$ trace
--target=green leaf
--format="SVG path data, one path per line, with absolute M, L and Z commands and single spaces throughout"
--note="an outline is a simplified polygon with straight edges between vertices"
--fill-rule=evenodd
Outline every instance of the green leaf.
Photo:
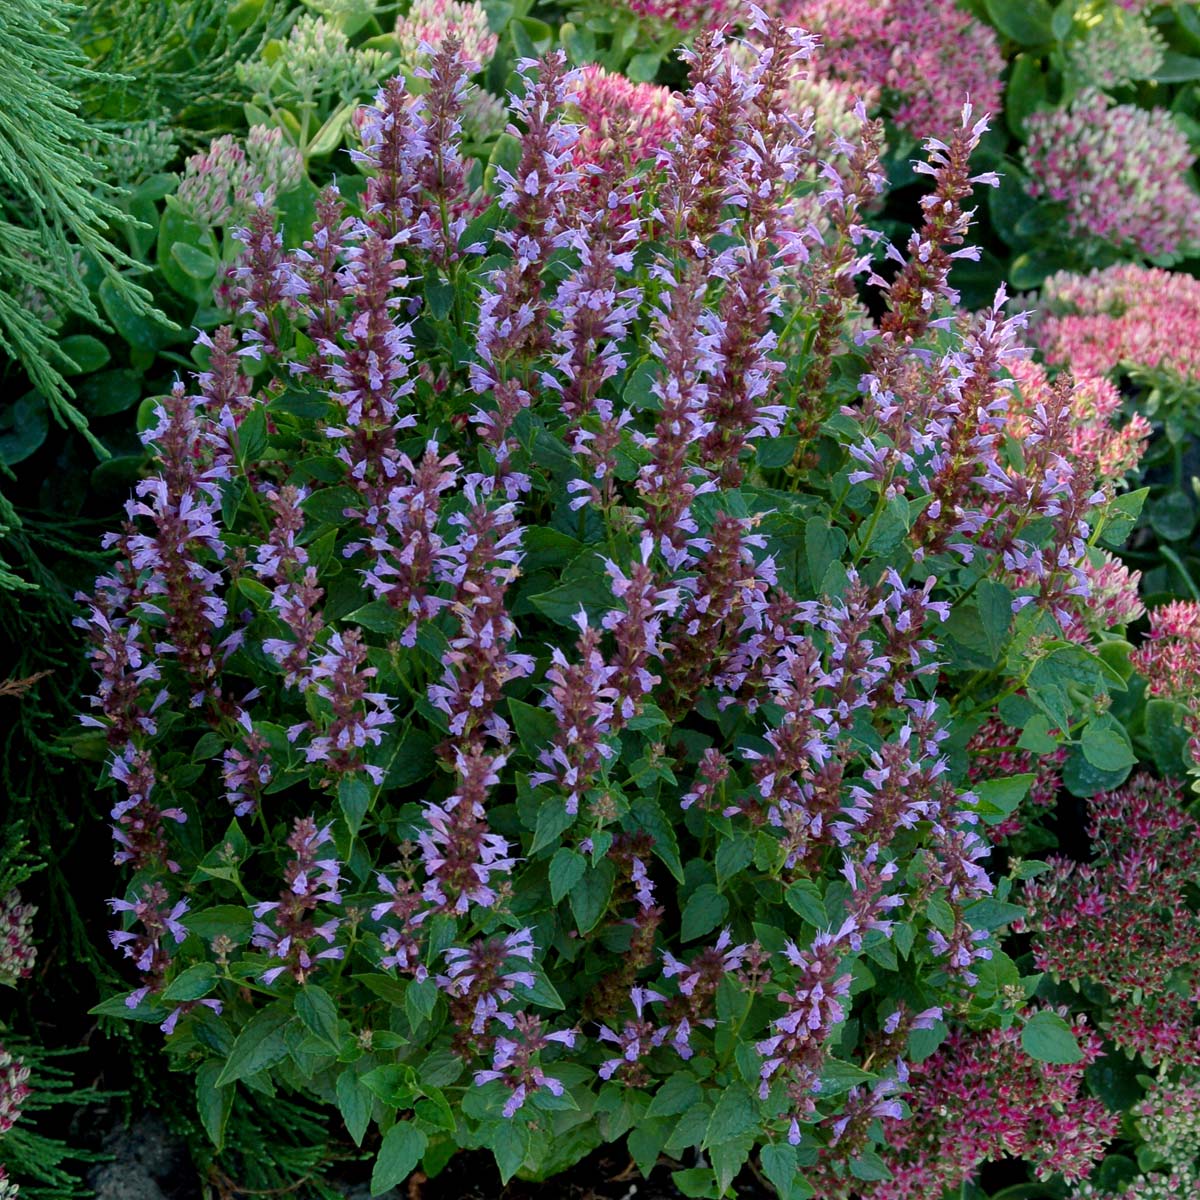
M 786 902 L 806 923 L 820 930 L 826 929 L 829 924 L 829 919 L 820 890 L 812 880 L 802 879 L 790 885 L 784 894 Z
M 798 1173 L 797 1149 L 787 1142 L 764 1145 L 760 1151 L 760 1161 L 763 1172 L 779 1193 L 780 1200 L 806 1200 L 815 1194 L 814 1189 Z
M 426 1148 L 427 1136 L 410 1121 L 402 1121 L 393 1126 L 385 1135 L 372 1172 L 370 1187 L 371 1196 L 376 1197 L 401 1183 L 413 1172 Z
M 605 859 L 590 870 L 586 870 L 569 894 L 571 908 L 580 934 L 585 934 L 591 931 L 607 909 L 615 878 L 615 869 L 611 861 Z
M 1095 717 L 1084 727 L 1081 737 L 1081 747 L 1084 755 L 1091 765 L 1102 771 L 1114 772 L 1132 768 L 1136 760 L 1127 734 L 1122 724 L 1108 713 Z
M 555 718 L 547 709 L 509 698 L 509 710 L 518 739 L 528 754 L 536 761 L 540 751 L 551 744 L 557 728 Z
M 727 837 L 721 842 L 715 858 L 718 886 L 723 890 L 728 881 L 745 869 L 753 861 L 754 841 L 747 835 L 743 834 L 739 836 Z
M 784 467 L 792 462 L 800 439 L 794 435 L 780 437 L 758 439 L 755 444 L 756 459 L 759 466 L 768 469 Z
M 303 1024 L 316 1036 L 335 1050 L 339 1049 L 338 1022 L 337 1009 L 332 999 L 324 989 L 314 984 L 306 984 L 295 998 L 295 1010 Z
M 216 272 L 217 262 L 211 255 L 202 250 L 183 241 L 177 241 L 171 247 L 171 255 L 184 273 L 190 278 L 202 283 L 211 279 Z
M 172 980 L 161 995 L 164 1000 L 177 1003 L 197 1000 L 209 994 L 217 984 L 216 967 L 211 963 L 204 962 L 188 967 Z
M 74 364 L 74 368 L 64 368 L 63 374 L 69 377 L 74 375 L 89 374 L 102 368 L 110 361 L 111 355 L 106 345 L 98 339 L 89 335 L 79 334 L 62 338 L 57 344 L 60 351 Z
M 985 0 L 987 13 L 996 29 L 1006 37 L 1024 46 L 1040 45 L 1054 40 L 1053 23 L 1053 12 L 1047 0 Z
M 1107 507 L 1104 522 L 1099 540 L 1104 545 L 1112 549 L 1119 549 L 1125 543 L 1140 517 L 1145 501 L 1149 493 L 1149 488 L 1145 487 L 1135 491 L 1119 494 L 1110 501 Z
M 1167 541 L 1183 541 L 1189 537 L 1196 523 L 1196 509 L 1190 497 L 1181 490 L 1173 490 L 1153 501 L 1148 507 L 1147 514 L 1151 526 L 1159 537 Z
M 178 327 L 164 317 L 157 319 L 139 310 L 134 306 L 126 292 L 110 277 L 106 277 L 99 287 L 98 294 L 102 305 L 113 326 L 125 341 L 134 349 L 156 351 L 177 340 Z
M 814 589 L 819 588 L 830 565 L 841 558 L 848 544 L 845 534 L 839 529 L 830 525 L 826 518 L 812 517 L 805 524 L 805 552 L 811 582 Z
M 1083 1054 L 1070 1027 L 1064 1019 L 1055 1012 L 1041 1011 L 1034 1014 L 1024 1025 L 1021 1035 L 1022 1047 L 1030 1057 L 1038 1061 L 1052 1064 L 1065 1065 L 1077 1063 L 1083 1059 Z
M 1188 56 L 1168 49 L 1163 56 L 1162 64 L 1152 77 L 1159 83 L 1172 83 L 1187 82 L 1200 79 L 1200 58 Z
M 243 1029 L 237 1039 L 217 1081 L 217 1086 L 223 1087 L 233 1082 L 244 1079 L 281 1061 L 288 1053 L 282 1030 L 292 1017 L 286 1005 L 274 1003 L 254 1016 Z
M 496 1136 L 491 1140 L 491 1146 L 503 1184 L 507 1184 L 524 1163 L 530 1149 L 530 1128 L 519 1118 L 498 1127 Z
M 361 777 L 346 775 L 340 782 L 338 788 L 339 805 L 351 835 L 357 836 L 365 816 L 371 805 L 371 790 Z
M 370 1120 L 373 1104 L 371 1093 L 364 1087 L 354 1067 L 350 1066 L 345 1068 L 338 1077 L 336 1085 L 336 1093 L 339 1109 L 350 1135 L 356 1146 L 361 1146 Z
M 1009 588 L 1000 583 L 986 579 L 979 583 L 976 593 L 976 603 L 993 659 L 997 659 L 1007 643 L 1013 615 L 1012 606 L 1013 595 Z
M 625 820 L 626 826 L 645 833 L 651 837 L 653 851 L 680 884 L 685 877 L 674 829 L 664 814 L 661 805 L 652 796 L 640 795 L 632 801 L 630 811 Z
M 0 405 L 0 461 L 9 466 L 15 466 L 37 451 L 45 440 L 49 427 L 49 415 L 45 399 L 36 391 L 29 391 L 10 404 Z
M 654 81 L 660 67 L 662 56 L 657 52 L 643 52 L 633 56 L 626 67 L 625 74 L 629 79 L 635 82 L 649 83 Z
M 1154 698 L 1147 702 L 1144 716 L 1145 734 L 1155 765 L 1161 774 L 1168 777 L 1179 777 L 1186 771 L 1189 735 L 1185 724 L 1186 708 L 1174 701 Z
M 195 1091 L 198 1114 L 207 1136 L 218 1151 L 223 1150 L 226 1125 L 231 1111 L 235 1088 L 218 1086 L 218 1081 L 222 1068 L 219 1062 L 210 1060 L 203 1063 L 196 1072 Z
M 667 1077 L 652 1099 L 645 1113 L 646 1117 L 669 1116 L 680 1114 L 686 1111 L 701 1098 L 701 1087 L 687 1072 L 678 1072 Z
M 741 1083 L 733 1083 L 722 1090 L 709 1120 L 702 1145 L 703 1149 L 729 1141 L 756 1129 L 759 1124 L 759 1105 L 747 1086 Z
M 892 1175 L 880 1156 L 875 1151 L 868 1149 L 861 1152 L 858 1157 L 851 1159 L 849 1166 L 850 1173 L 856 1178 L 866 1181 L 887 1181 L 892 1179 Z
M 549 866 L 549 878 L 552 900 L 556 905 L 578 883 L 586 869 L 586 861 L 582 855 L 568 847 L 561 847 L 555 853 Z
M 977 810 L 985 824 L 997 825 L 1014 812 L 1028 793 L 1037 776 L 1026 773 L 997 779 L 983 780 L 972 785 L 971 789 L 979 798 Z
M 683 941 L 690 941 L 705 935 L 717 927 L 727 916 L 730 902 L 711 884 L 703 884 L 690 894 L 683 909 L 680 936 Z
M 672 1181 L 684 1196 L 698 1200 L 713 1200 L 720 1195 L 714 1173 L 711 1169 L 698 1167 L 672 1171 Z
M 208 942 L 219 936 L 226 936 L 238 945 L 249 940 L 252 931 L 253 919 L 249 911 L 236 905 L 219 905 L 210 908 L 187 914 L 181 919 L 181 923 L 191 932 Z

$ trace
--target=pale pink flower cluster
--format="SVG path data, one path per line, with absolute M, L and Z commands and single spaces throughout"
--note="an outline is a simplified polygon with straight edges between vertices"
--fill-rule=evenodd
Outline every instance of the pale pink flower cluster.
M 304 174 L 303 159 L 298 149 L 286 141 L 280 128 L 263 125 L 251 126 L 245 145 L 231 135 L 223 135 L 213 141 L 205 151 L 188 158 L 175 197 L 176 204 L 185 217 L 205 229 L 228 226 L 246 219 L 251 211 L 255 194 L 262 193 L 271 199 L 298 186 Z
M 1123 264 L 1085 275 L 1058 273 L 1046 281 L 1042 295 L 1043 314 L 1031 330 L 1036 344 L 1051 365 L 1070 365 L 1076 373 L 1108 374 L 1123 364 L 1168 371 L 1184 380 L 1200 380 L 1200 280 L 1180 272 Z
M 688 32 L 723 27 L 733 23 L 744 13 L 743 5 L 736 0 L 714 0 L 704 3 L 697 3 L 693 0 L 625 0 L 627 8 L 638 16 L 662 22 L 682 31 Z
M 1166 108 L 1143 109 L 1131 104 L 1115 104 L 1098 89 L 1084 89 L 1068 108 L 1036 112 L 1027 119 L 1028 141 L 1022 153 L 1023 164 L 1030 176 L 1029 191 L 1036 199 L 1058 202 L 1065 206 L 1065 232 L 1082 243 L 1111 245 L 1126 254 L 1168 263 L 1186 255 L 1197 243 L 1200 226 L 1200 198 L 1189 185 L 1186 175 L 1194 159 L 1187 137 Z
M 19 1118 L 25 1101 L 31 1092 L 28 1083 L 30 1071 L 23 1061 L 0 1045 L 0 1136 L 8 1133 Z
M 1108 90 L 1139 80 L 1151 79 L 1162 65 L 1166 47 L 1164 36 L 1139 13 L 1130 15 L 1111 9 L 1103 19 L 1089 28 L 1086 33 L 1067 49 L 1066 56 L 1068 65 L 1079 79 L 1093 86 Z
M 395 32 L 402 62 L 409 66 L 421 63 L 428 57 L 421 49 L 423 44 L 435 49 L 451 34 L 460 40 L 462 57 L 479 66 L 486 66 L 497 49 L 498 37 L 490 29 L 486 12 L 481 4 L 471 0 L 415 0 L 409 12 L 398 20 Z
M 0 900 L 0 984 L 14 985 L 20 980 L 30 975 L 36 958 L 36 948 L 32 939 L 32 919 L 37 910 L 34 906 L 22 903 L 20 893 L 14 889 Z
M 1116 387 L 1101 374 L 1086 374 L 1077 363 L 1071 363 L 1075 376 L 1069 411 L 1069 447 L 1072 458 L 1094 464 L 1095 474 L 1104 481 L 1116 481 L 1138 467 L 1152 429 L 1149 421 L 1139 413 L 1127 421 L 1115 424 L 1121 408 L 1121 396 Z M 1052 385 L 1044 367 L 1030 360 L 1018 360 L 1009 363 L 1009 369 L 1018 385 L 1009 407 L 1006 423 L 1010 436 L 1023 439 L 1029 435 L 1035 415 L 1049 402 Z
M 581 168 L 587 164 L 603 165 L 616 159 L 632 166 L 645 159 L 652 159 L 673 139 L 678 123 L 678 107 L 675 95 L 668 88 L 648 83 L 637 83 L 590 63 L 579 72 L 572 86 L 574 115 L 582 123 L 575 149 L 575 164 Z
M 955 127 L 963 102 L 969 98 L 977 112 L 994 115 L 1001 109 L 1004 61 L 995 32 L 950 0 L 794 0 L 785 12 L 788 22 L 821 35 L 825 49 L 816 65 L 844 80 L 872 107 L 884 96 L 885 106 L 899 128 L 919 137 L 948 133 Z

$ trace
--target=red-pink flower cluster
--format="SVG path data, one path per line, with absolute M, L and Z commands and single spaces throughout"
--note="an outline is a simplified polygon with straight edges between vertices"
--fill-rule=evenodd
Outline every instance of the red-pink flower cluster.
M 33 906 L 22 902 L 20 892 L 14 889 L 0 899 L 0 983 L 14 985 L 19 980 L 31 976 L 37 952 L 32 937 L 32 919 L 38 910 Z
M 1095 858 L 1088 864 L 1053 858 L 1051 871 L 1026 884 L 1024 926 L 1035 934 L 1033 950 L 1037 968 L 1077 985 L 1084 981 L 1105 988 L 1111 1003 L 1104 1024 L 1108 1036 L 1130 1054 L 1140 1054 L 1149 1064 L 1200 1064 L 1200 1028 L 1195 1027 L 1195 990 L 1200 980 L 1200 922 L 1186 895 L 1200 875 L 1200 827 L 1180 806 L 1176 785 L 1139 774 L 1123 788 L 1089 799 L 1089 831 Z
M 698 3 L 694 0 L 624 0 L 628 9 L 638 16 L 662 22 L 682 31 L 693 32 L 703 29 L 717 29 L 731 24 L 741 16 L 744 7 L 736 0 L 708 0 L 704 3 Z
M 918 136 L 950 133 L 964 101 L 969 98 L 977 111 L 994 115 L 1000 110 L 1002 98 L 1001 76 L 1005 64 L 995 32 L 950 0 L 794 0 L 785 10 L 787 22 L 820 34 L 826 49 L 816 66 L 845 80 L 873 106 L 882 97 L 897 126 Z
M 1022 1050 L 1020 1025 L 983 1032 L 954 1030 L 935 1055 L 910 1068 L 909 1119 L 885 1117 L 886 1162 L 893 1178 L 873 1187 L 871 1200 L 927 1200 L 971 1181 L 980 1164 L 1010 1156 L 1026 1159 L 1041 1180 L 1060 1172 L 1068 1181 L 1086 1177 L 1117 1130 L 1119 1115 L 1107 1111 L 1100 1100 L 1079 1095 L 1085 1069 L 1101 1055 L 1101 1040 L 1080 1015 L 1073 1023 L 1073 1032 L 1083 1052 L 1081 1060 L 1068 1066 L 1037 1062 Z
M 27 1082 L 30 1074 L 29 1068 L 17 1057 L 0 1045 L 0 1136 L 8 1133 L 19 1118 L 23 1105 L 31 1092 Z
M 1150 612 L 1150 628 L 1148 636 L 1131 656 L 1134 667 L 1148 680 L 1148 690 L 1152 696 L 1176 701 L 1186 710 L 1186 723 L 1191 735 L 1189 749 L 1193 759 L 1200 764 L 1200 603 L 1192 601 L 1173 601 Z
M 1200 379 L 1200 281 L 1188 274 L 1124 263 L 1085 275 L 1059 273 L 1046 280 L 1041 299 L 1044 314 L 1032 328 L 1033 339 L 1051 365 L 1069 365 L 1080 374 L 1107 374 L 1124 365 L 1167 371 L 1185 380 Z
M 1062 746 L 1049 754 L 1037 755 L 1017 747 L 1018 732 L 997 717 L 989 717 L 968 742 L 967 750 L 970 762 L 969 777 L 972 784 L 1024 774 L 1035 775 L 1026 804 L 1034 810 L 1046 810 L 1053 807 L 1060 787 L 1062 767 L 1067 757 L 1067 750 Z M 988 837 L 997 843 L 1023 830 L 1030 814 L 1019 809 L 997 824 L 987 827 Z
M 1092 375 L 1084 374 L 1076 363 L 1072 365 L 1075 376 L 1068 414 L 1070 424 L 1066 442 L 1071 459 L 1094 467 L 1096 478 L 1106 481 L 1118 480 L 1138 466 L 1152 430 L 1149 421 L 1139 413 L 1117 426 L 1112 419 L 1120 413 L 1121 397 L 1116 387 L 1098 373 Z M 1009 404 L 1007 423 L 1010 435 L 1023 439 L 1029 436 L 1033 416 L 1049 402 L 1052 388 L 1046 369 L 1030 360 L 1017 360 L 1009 363 L 1009 370 L 1019 385 Z
M 582 123 L 574 152 L 576 166 L 585 172 L 589 166 L 607 166 L 616 162 L 624 169 L 653 158 L 673 137 L 678 122 L 678 109 L 675 94 L 665 87 L 647 83 L 635 83 L 621 75 L 608 72 L 596 64 L 589 64 L 579 71 L 572 84 L 572 114 Z
M 1143 109 L 1131 104 L 1116 105 L 1097 89 L 1086 89 L 1066 108 L 1034 112 L 1027 120 L 1028 139 L 1021 158 L 1031 177 L 1029 189 L 1034 198 L 1062 203 L 1065 210 L 1064 224 L 1068 235 L 1080 241 L 1113 246 L 1132 257 L 1173 260 L 1183 257 L 1196 243 L 1200 219 L 1200 199 L 1186 180 L 1194 157 L 1186 135 L 1175 123 L 1168 108 Z

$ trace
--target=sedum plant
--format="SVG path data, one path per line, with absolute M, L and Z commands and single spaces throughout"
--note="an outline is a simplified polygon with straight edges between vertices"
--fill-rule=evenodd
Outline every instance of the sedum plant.
M 1119 786 L 1134 761 L 1121 718 L 1129 645 L 1088 607 L 1089 580 L 1134 521 L 1110 410 L 1078 398 L 1069 379 L 1016 381 L 1022 318 L 958 313 L 949 271 L 969 249 L 970 155 L 987 126 L 967 108 L 948 139 L 928 141 L 922 223 L 900 247 L 869 231 L 863 212 L 882 188 L 880 125 L 859 108 L 855 135 L 821 171 L 821 223 L 808 219 L 818 135 L 786 99 L 814 39 L 752 9 L 750 51 L 707 32 L 684 57 L 689 76 L 668 140 L 643 160 L 581 151 L 574 77 L 559 54 L 521 64 L 509 138 L 487 166 L 483 204 L 459 138 L 473 65 L 452 37 L 429 57 L 421 96 L 390 80 L 360 122 L 361 199 L 324 191 L 310 237 L 288 246 L 264 196 L 239 235 L 246 249 L 231 288 L 237 319 L 200 339 L 205 367 L 163 399 L 145 439 L 153 460 L 106 545 L 112 556 L 83 617 L 100 683 L 85 722 L 108 759 L 116 862 L 128 872 L 112 938 L 132 984 L 98 1011 L 162 1026 L 175 1067 L 195 1072 L 200 1120 L 219 1147 L 237 1092 L 314 1098 L 340 1111 L 346 1139 L 370 1152 L 375 1195 L 420 1169 L 434 1175 L 459 1148 L 490 1147 L 503 1175 L 552 1176 L 603 1142 L 623 1139 L 644 1174 L 665 1155 L 687 1195 L 724 1196 L 748 1160 L 786 1197 L 853 1194 L 891 1176 L 882 1139 L 929 1093 L 911 1074 L 955 1030 L 947 1054 L 1002 1055 L 1079 1120 L 1072 1152 L 1043 1149 L 1037 1170 L 1081 1178 L 1112 1129 L 1078 1094 L 1082 1071 L 1037 1072 L 1084 1061 L 1068 1013 L 1025 1005 L 1037 987 L 1000 948 L 1003 928 L 1024 913 L 1009 893 L 1033 868 L 993 864 L 986 829 L 1010 819 L 1035 781 L 1032 771 L 973 782 L 971 738 L 999 723 L 1024 752 L 1058 752 L 1079 787 Z M 1029 1142 L 1027 1117 L 1020 1129 L 975 1137 L 979 1159 Z M 863 323 L 860 284 L 879 320 Z

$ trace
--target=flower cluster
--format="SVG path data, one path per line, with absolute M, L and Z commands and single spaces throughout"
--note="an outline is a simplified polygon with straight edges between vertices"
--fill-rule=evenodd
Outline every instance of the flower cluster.
M 340 868 L 336 859 L 318 857 L 320 847 L 332 841 L 330 826 L 318 829 L 312 818 L 298 818 L 286 844 L 294 855 L 284 871 L 285 887 L 278 901 L 259 903 L 253 910 L 256 922 L 252 944 L 267 951 L 270 958 L 282 960 L 282 964 L 269 967 L 262 975 L 263 982 L 270 984 L 287 971 L 302 985 L 322 960 L 342 959 L 344 948 L 335 944 L 341 920 L 331 915 L 317 925 L 317 910 L 319 904 L 340 905 Z
M 37 911 L 33 905 L 22 902 L 20 894 L 15 888 L 0 900 L 0 983 L 15 986 L 19 980 L 28 978 L 32 973 L 37 951 L 32 936 L 32 920 Z
M 1165 109 L 1146 110 L 1130 104 L 1117 104 L 1093 87 L 1082 90 L 1068 107 L 1036 112 L 1027 119 L 1028 139 L 1022 151 L 1022 162 L 1030 177 L 1030 195 L 1063 205 L 1066 232 L 1087 252 L 1088 246 L 1110 246 L 1129 256 L 1171 262 L 1185 256 L 1195 244 L 1200 199 L 1187 182 L 1187 173 L 1194 159 L 1187 137 Z
M 1018 1024 L 982 1033 L 953 1032 L 932 1056 L 910 1067 L 907 1102 L 913 1114 L 910 1120 L 887 1114 L 883 1117 L 888 1146 L 885 1161 L 892 1176 L 872 1193 L 880 1200 L 923 1200 L 971 1182 L 981 1164 L 1014 1155 L 1032 1163 L 1040 1180 L 1059 1174 L 1070 1181 L 1088 1176 L 1117 1131 L 1119 1117 L 1081 1091 L 1085 1069 L 1101 1055 L 1101 1039 L 1080 1017 L 1071 1029 L 1083 1052 L 1078 1061 L 1065 1065 L 1038 1063 L 1023 1052 Z
M 1149 634 L 1131 657 L 1135 667 L 1147 679 L 1149 692 L 1153 696 L 1175 701 L 1182 707 L 1184 722 L 1192 736 L 1189 745 L 1191 758 L 1200 765 L 1200 603 L 1189 601 L 1175 601 L 1151 610 Z
M 1066 57 L 1069 69 L 1085 84 L 1103 90 L 1112 90 L 1136 81 L 1153 78 L 1161 67 L 1166 49 L 1166 43 L 1161 32 L 1147 21 L 1143 14 L 1134 12 L 1131 16 L 1111 9 L 1089 26 L 1083 36 L 1068 46 Z
M 25 1102 L 31 1093 L 27 1082 L 31 1072 L 21 1059 L 16 1057 L 0 1044 L 0 1137 L 8 1133 L 19 1119 Z
M 182 214 L 205 230 L 235 225 L 248 218 L 256 195 L 261 193 L 273 198 L 296 188 L 303 175 L 303 162 L 299 151 L 284 141 L 283 129 L 262 125 L 251 126 L 244 146 L 232 135 L 223 135 L 212 142 L 206 151 L 188 158 L 175 197 L 175 203 Z
M 1089 799 L 1089 830 L 1095 857 L 1089 864 L 1054 858 L 1051 871 L 1025 885 L 1026 925 L 1034 934 L 1034 953 L 1038 968 L 1077 985 L 1085 980 L 1106 989 L 1109 999 L 1105 1032 L 1116 1044 L 1153 1065 L 1200 1064 L 1200 1029 L 1194 1025 L 1195 1006 L 1191 998 L 1200 965 L 1200 922 L 1186 900 L 1197 878 L 1196 822 L 1181 809 L 1175 786 L 1140 774 L 1119 790 Z
M 1082 374 L 1107 375 L 1125 367 L 1164 371 L 1184 381 L 1200 379 L 1200 355 L 1195 348 L 1200 340 L 1200 283 L 1190 275 L 1125 263 L 1085 275 L 1059 273 L 1046 280 L 1041 298 L 1043 310 L 1032 331 L 1035 342 L 1050 364 L 1068 366 Z
M 475 0 L 416 0 L 405 15 L 398 18 L 395 32 L 402 63 L 412 67 L 421 65 L 427 55 L 421 47 L 439 47 L 451 34 L 459 40 L 461 55 L 476 65 L 487 65 L 495 52 L 498 42 L 497 36 L 490 31 L 487 14 L 482 5 Z
M 979 112 L 997 114 L 1001 106 L 1001 74 L 1005 64 L 994 32 L 950 0 L 794 0 L 787 9 L 788 19 L 822 36 L 823 49 L 817 61 L 817 70 L 831 72 L 848 84 L 856 94 L 883 103 L 899 127 L 916 136 L 949 134 L 954 115 L 968 98 Z
M 550 1156 L 546 1116 L 579 1107 L 611 1141 L 637 1124 L 638 1162 L 690 1151 L 733 1100 L 741 1134 L 711 1169 L 722 1190 L 756 1146 L 829 1147 L 838 1169 L 904 1120 L 906 1086 L 932 1121 L 944 1062 L 911 1067 L 906 1039 L 953 1013 L 963 1060 L 1016 1056 L 993 980 L 1005 964 L 989 913 L 1006 910 L 972 785 L 1019 758 L 995 728 L 961 751 L 980 713 L 1040 706 L 1063 732 L 1086 729 L 1112 682 L 1088 624 L 1061 640 L 1092 580 L 1088 540 L 1142 434 L 1118 434 L 1105 388 L 1023 371 L 1022 319 L 1005 315 L 1005 293 L 976 317 L 959 316 L 951 269 L 971 257 L 969 194 L 997 180 L 969 163 L 988 126 L 969 104 L 925 146 L 920 227 L 896 246 L 867 226 L 881 188 L 882 125 L 859 106 L 804 101 L 795 81 L 811 68 L 815 38 L 753 8 L 745 47 L 705 30 L 683 56 L 688 86 L 672 96 L 568 69 L 564 52 L 518 63 L 509 136 L 484 170 L 461 140 L 475 68 L 456 35 L 423 52 L 419 87 L 393 77 L 354 120 L 364 186 L 320 194 L 311 235 L 290 246 L 264 193 L 238 236 L 246 250 L 227 289 L 234 325 L 202 336 L 204 369 L 163 399 L 146 440 L 151 459 L 82 621 L 100 681 L 87 722 L 108 745 L 118 862 L 137 873 L 113 940 L 141 974 L 124 1007 L 162 1023 L 176 1048 L 224 1065 L 229 1051 L 206 1027 L 265 1036 L 264 1077 L 336 1098 L 353 1133 L 360 1113 L 378 1116 L 392 1145 L 459 1142 L 492 1147 L 506 1164 L 515 1138 L 533 1171 Z M 1072 1072 L 1016 1062 L 1003 1125 L 975 1136 L 963 1171 L 1011 1149 L 1075 1176 L 1100 1136 Z M 853 313 L 858 282 L 875 291 L 877 323 Z M 471 1083 L 455 1111 L 443 1092 L 460 1076 Z M 1069 694 L 1052 660 L 1071 652 Z M 407 18 L 459 19 L 449 4 Z M 621 125 L 606 110 L 623 95 L 630 109 Z M 686 1100 L 671 1099 L 691 1063 Z
M 677 120 L 677 101 L 669 89 L 657 85 L 631 82 L 623 76 L 606 71 L 598 65 L 590 64 L 580 71 L 573 87 L 573 107 L 579 116 L 581 127 L 575 150 L 576 163 L 582 171 L 590 166 L 603 170 L 606 165 L 622 170 L 656 156 L 672 140 Z

